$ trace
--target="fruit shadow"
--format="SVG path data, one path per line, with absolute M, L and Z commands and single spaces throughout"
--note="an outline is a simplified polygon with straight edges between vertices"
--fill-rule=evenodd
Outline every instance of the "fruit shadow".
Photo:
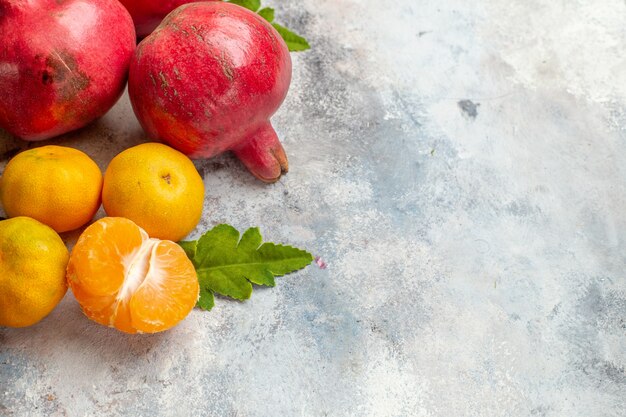
M 23 141 L 14 137 L 6 131 L 0 128 L 0 163 L 5 164 L 11 158 L 23 150 L 27 149 L 29 142 Z
M 39 141 L 25 141 L 17 138 L 0 128 L 0 176 L 5 164 L 14 156 L 27 149 L 49 145 L 66 146 L 78 149 L 89 155 L 97 164 L 104 171 L 113 157 L 127 148 L 143 143 L 152 141 L 145 133 L 137 122 L 130 125 L 121 127 L 118 125 L 120 117 L 111 112 L 82 128 L 47 140 Z M 236 186 L 256 190 L 263 190 L 270 186 L 254 177 L 236 157 L 230 151 L 211 158 L 194 160 L 195 165 L 205 182 L 217 181 L 230 183 Z M 282 178 L 275 184 L 280 186 Z
M 137 123 L 127 124 L 122 129 L 119 125 L 119 117 L 114 114 L 107 113 L 106 115 L 77 130 L 66 133 L 50 139 L 39 141 L 27 141 L 19 139 L 0 128 L 0 164 L 4 164 L 14 156 L 25 150 L 37 147 L 51 145 L 72 147 L 81 150 L 87 154 L 104 170 L 112 158 L 126 148 L 149 141 L 145 133 Z
M 226 183 L 238 187 L 242 187 L 258 191 L 261 190 L 266 190 L 268 186 L 277 185 L 281 184 L 282 178 L 273 184 L 267 184 L 254 177 L 236 157 L 232 152 L 226 152 L 217 156 L 207 159 L 198 159 L 193 161 L 196 167 L 206 184 L 214 183 Z M 208 190 L 214 187 L 209 187 Z
M 0 339 L 6 347 L 17 346 L 26 351 L 34 362 L 52 362 L 58 364 L 74 362 L 90 369 L 130 366 L 143 360 L 150 362 L 150 352 L 160 350 L 159 346 L 169 345 L 171 340 L 177 337 L 176 328 L 156 334 L 128 334 L 96 323 L 86 317 L 70 290 L 52 313 L 35 325 L 23 328 L 0 328 Z M 77 365 L 68 364 L 75 369 Z

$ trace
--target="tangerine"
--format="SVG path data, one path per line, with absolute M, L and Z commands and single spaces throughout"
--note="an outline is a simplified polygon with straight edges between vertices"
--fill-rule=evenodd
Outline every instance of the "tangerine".
M 150 237 L 179 241 L 195 228 L 201 217 L 204 198 L 204 184 L 202 178 L 189 158 L 180 152 L 166 145 L 158 143 L 144 143 L 125 150 L 113 158 L 105 172 L 102 196 L 103 205 L 107 215 L 128 218 L 147 231 Z
M 56 307 L 66 293 L 67 287 L 65 277 L 65 270 L 68 262 L 69 254 L 64 242 L 52 228 L 28 217 L 16 217 L 11 219 L 0 221 L 0 292 L 0 326 L 23 327 L 32 325 L 40 321 Z
M 98 323 L 112 327 L 127 333 L 153 333 L 166 330 L 176 325 L 188 315 L 195 305 L 199 296 L 199 285 L 194 267 L 182 248 L 174 242 L 150 238 L 144 230 L 127 218 L 105 217 L 90 225 L 80 236 L 70 255 L 67 271 L 68 284 L 86 316 Z
M 99 208 L 103 181 L 102 174 L 97 164 L 86 154 L 76 149 L 60 146 L 50 145 L 27 150 L 19 154 L 9 161 L 0 180 L 0 197 L 7 217 L 25 216 L 33 218 L 51 227 L 58 233 L 79 228 L 91 220 Z

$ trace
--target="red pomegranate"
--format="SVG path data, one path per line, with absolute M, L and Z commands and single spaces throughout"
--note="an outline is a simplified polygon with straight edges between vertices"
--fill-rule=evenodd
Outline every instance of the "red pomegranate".
M 137 36 L 141 38 L 145 37 L 154 30 L 167 14 L 179 6 L 184 4 L 203 0 L 164 0 L 160 1 L 150 0 L 120 0 L 130 13 L 135 24 Z M 207 1 L 221 1 L 219 0 L 204 0 Z
M 193 158 L 208 158 L 228 150 L 232 151 L 256 177 L 267 182 L 276 181 L 288 168 L 287 158 L 269 119 L 282 103 L 287 93 L 291 78 L 291 60 L 286 44 L 274 28 L 258 15 L 242 7 L 230 3 L 212 2 L 185 4 L 169 14 L 157 29 L 140 43 L 131 62 L 129 78 L 129 94 L 135 112 L 141 124 L 152 138 L 164 141 Z
M 16 136 L 26 140 L 43 140 L 84 126 L 107 112 L 121 96 L 126 82 L 128 66 L 135 47 L 135 34 L 131 16 L 117 0 L 0 0 L 0 126 Z

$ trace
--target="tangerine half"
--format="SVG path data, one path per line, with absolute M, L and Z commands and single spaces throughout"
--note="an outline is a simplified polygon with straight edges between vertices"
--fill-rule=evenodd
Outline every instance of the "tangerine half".
M 150 238 L 145 231 L 129 219 L 117 217 L 105 217 L 90 225 L 80 236 L 70 255 L 67 271 L 67 282 L 86 316 L 98 323 L 112 327 L 127 333 L 153 333 L 166 330 L 176 325 L 188 315 L 195 305 L 199 296 L 199 285 L 194 267 L 182 248 L 174 242 Z

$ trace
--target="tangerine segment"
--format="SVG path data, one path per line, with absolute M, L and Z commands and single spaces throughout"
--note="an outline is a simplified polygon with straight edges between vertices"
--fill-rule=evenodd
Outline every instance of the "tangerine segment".
M 88 317 L 92 320 L 98 323 L 106 326 L 110 326 L 112 312 L 111 308 L 116 302 L 116 294 L 106 295 L 94 295 L 82 289 L 82 287 L 68 280 L 71 289 L 75 297 L 79 302 L 84 313 Z
M 130 309 L 135 327 L 140 331 L 153 333 L 169 328 L 168 320 L 178 322 L 187 316 L 198 300 L 199 292 L 199 285 L 195 270 L 188 259 L 181 247 L 172 241 L 159 241 L 153 247 L 148 271 L 143 281 L 130 300 Z M 179 262 L 181 257 L 188 262 Z
M 149 238 L 146 232 L 130 220 L 124 218 L 108 217 L 99 220 L 87 228 L 78 240 L 70 256 L 67 272 L 68 282 L 84 313 L 94 321 L 128 333 L 146 332 L 153 333 L 171 328 L 183 319 L 195 305 L 199 295 L 199 286 L 194 267 L 181 247 L 173 242 Z
M 119 289 L 124 283 L 127 267 L 123 261 L 130 259 L 131 255 L 148 239 L 148 235 L 141 229 L 129 220 L 117 218 L 104 218 L 89 226 L 81 235 L 72 251 L 70 262 L 68 266 L 68 282 L 73 288 L 78 286 L 82 290 L 94 296 L 116 295 Z

